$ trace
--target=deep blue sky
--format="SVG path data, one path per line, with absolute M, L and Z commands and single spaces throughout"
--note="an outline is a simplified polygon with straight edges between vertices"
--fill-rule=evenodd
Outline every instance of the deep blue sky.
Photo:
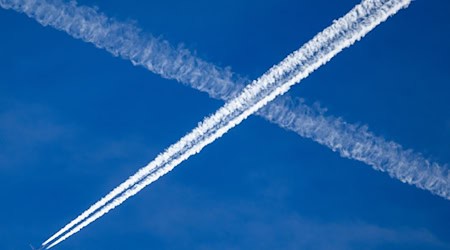
M 58 249 L 311 249 L 450 249 L 450 202 L 414 187 L 400 183 L 362 163 L 342 158 L 328 149 L 258 118 L 251 118 L 130 200 L 58 247 Z M 45 28 L 21 14 L 0 9 L 0 250 L 27 249 L 30 242 L 37 245 L 195 126 L 204 116 L 215 111 L 222 103 L 176 82 L 164 79 L 52 28 Z M 419 152 L 439 163 L 450 163 L 450 2 L 443 0 L 429 1 L 419 0 L 372 32 L 360 42 L 346 50 L 291 91 L 291 95 L 305 98 L 308 103 L 319 102 L 331 115 L 341 116 L 347 121 L 365 124 L 376 134 Z M 254 79 L 359 2 L 355 0 L 265 0 L 191 1 L 169 0 L 133 1 L 79 1 L 90 6 L 95 5 L 109 16 L 122 20 L 136 20 L 142 29 L 157 36 L 161 35 L 173 44 L 182 43 L 201 57 L 222 66 L 231 66 L 235 72 Z

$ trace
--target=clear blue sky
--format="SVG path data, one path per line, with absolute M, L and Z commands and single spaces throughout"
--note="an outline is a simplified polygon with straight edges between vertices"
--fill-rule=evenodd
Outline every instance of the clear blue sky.
M 228 134 L 110 213 L 60 245 L 57 249 L 135 249 L 450 249 L 450 202 L 398 181 L 362 163 L 342 158 L 328 149 L 256 117 L 251 117 Z M 45 28 L 21 14 L 0 9 L 0 250 L 28 249 L 28 242 L 37 245 L 195 126 L 204 116 L 215 111 L 222 103 L 174 81 L 165 79 L 51 28 Z M 349 122 L 367 124 L 374 133 L 421 153 L 430 159 L 443 164 L 450 163 L 450 2 L 417 0 L 411 6 L 377 28 L 359 43 L 346 50 L 291 91 L 291 96 L 304 97 L 309 104 L 316 102 L 328 109 L 328 114 L 342 117 Z M 173 0 L 131 1 L 79 1 L 120 20 L 135 20 L 144 31 L 165 38 L 173 44 L 182 43 L 201 57 L 222 66 L 231 66 L 233 71 L 251 78 L 257 77 L 358 3 L 354 0 L 269 0 L 187 1 Z

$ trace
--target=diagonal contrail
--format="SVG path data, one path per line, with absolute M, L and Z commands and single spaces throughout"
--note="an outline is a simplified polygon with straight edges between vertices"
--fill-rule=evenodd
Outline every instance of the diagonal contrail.
M 0 0 L 0 5 L 5 8 L 11 8 L 25 13 L 44 25 L 49 25 L 57 29 L 63 30 L 74 37 L 92 43 L 100 48 L 104 48 L 111 53 L 132 61 L 136 65 L 140 65 L 166 78 L 175 79 L 196 89 L 206 92 L 211 96 L 219 99 L 228 100 L 243 88 L 243 82 L 249 82 L 234 74 L 228 69 L 221 69 L 194 56 L 187 50 L 180 48 L 175 49 L 166 41 L 144 34 L 136 27 L 129 23 L 120 23 L 99 13 L 93 8 L 77 6 L 75 2 L 67 3 L 55 0 L 51 1 L 21 0 Z M 302 136 L 309 138 L 338 152 L 344 157 L 361 161 L 371 166 L 375 169 L 386 172 L 392 177 L 404 182 L 429 191 L 450 200 L 450 175 L 447 167 L 429 161 L 422 156 L 409 150 L 405 150 L 397 143 L 387 141 L 355 125 L 347 123 L 340 118 L 320 116 L 313 116 L 318 113 L 306 105 L 293 106 L 285 104 L 293 103 L 288 96 L 278 98 L 277 103 L 272 103 L 256 114 L 282 127 L 293 131 Z M 273 112 L 281 110 L 287 116 L 281 116 Z M 292 108 L 297 112 L 286 112 Z M 96 208 L 85 211 L 92 213 Z
M 0 0 L 0 6 L 6 9 L 11 9 L 21 12 L 34 19 L 44 26 L 49 26 L 67 33 L 73 37 L 93 44 L 97 47 L 106 50 L 115 56 L 119 56 L 130 61 L 136 65 L 140 65 L 165 78 L 172 79 L 188 84 L 194 84 L 200 89 L 208 90 L 213 97 L 219 98 L 225 96 L 229 98 L 239 93 L 242 88 L 237 89 L 233 86 L 238 82 L 243 86 L 243 80 L 231 73 L 229 69 L 222 69 L 195 56 L 181 46 L 175 49 L 166 41 L 148 34 L 144 34 L 140 29 L 131 23 L 120 22 L 101 13 L 95 8 L 77 5 L 76 1 L 65 2 L 61 0 Z
M 401 9 L 409 6 L 410 0 L 366 0 L 356 6 L 347 14 L 335 22 L 303 46 L 249 85 L 239 94 L 228 102 L 214 114 L 204 119 L 198 127 L 171 146 L 154 160 L 123 183 L 133 183 L 132 187 L 126 190 L 119 196 L 65 234 L 58 238 L 45 248 L 49 249 L 58 244 L 108 212 L 156 180 L 170 171 L 179 164 L 193 155 L 199 152 L 207 145 L 211 143 L 271 101 L 288 91 L 292 86 L 308 76 L 312 72 L 330 60 L 341 51 L 360 39 L 379 24 Z
M 130 24 L 118 23 L 98 13 L 94 9 L 86 7 L 78 7 L 72 3 L 68 5 L 57 1 L 48 2 L 42 1 L 37 5 L 31 1 L 2 1 L 0 3 L 4 8 L 13 8 L 20 11 L 17 5 L 23 5 L 28 15 L 35 18 L 43 24 L 65 30 L 71 35 L 93 43 L 98 47 L 103 47 L 115 55 L 120 55 L 127 59 L 133 59 L 134 64 L 140 64 L 168 78 L 175 78 L 197 89 L 208 92 L 212 96 L 216 98 L 227 99 L 242 88 L 241 84 L 234 83 L 238 78 L 226 70 L 222 70 L 197 58 L 193 57 L 187 50 L 179 49 L 173 49 L 167 42 L 140 34 L 139 30 Z M 375 136 L 364 128 L 347 123 L 339 118 L 325 116 L 316 110 L 303 104 L 293 105 L 287 96 L 271 103 L 259 111 L 260 115 L 284 128 L 292 130 L 305 137 L 310 138 L 338 152 L 344 157 L 359 160 L 373 166 L 375 169 L 388 172 L 391 176 L 405 182 L 430 191 L 443 197 L 449 199 L 449 188 L 450 178 L 446 168 L 430 162 L 423 157 L 410 151 L 405 151 L 400 145 Z M 93 207 L 80 217 L 61 232 L 67 230 L 98 208 Z M 200 76 L 197 70 L 200 68 L 206 72 L 205 77 Z M 158 59 L 164 64 L 157 64 Z M 59 8 L 65 10 L 60 13 Z
M 168 42 L 142 33 L 135 25 L 128 23 L 121 23 L 109 18 L 92 8 L 77 6 L 75 2 L 67 3 L 56 0 L 45 0 L 37 2 L 36 0 L 0 0 L 0 5 L 5 8 L 11 8 L 24 13 L 41 23 L 65 31 L 74 37 L 92 43 L 97 47 L 105 49 L 114 55 L 130 60 L 136 65 L 142 66 L 153 72 L 170 79 L 175 79 L 196 89 L 208 93 L 211 97 L 224 100 L 228 100 L 243 89 L 243 83 L 248 81 L 234 74 L 228 69 L 221 69 L 194 56 L 187 50 L 180 47 L 175 49 Z M 357 160 L 365 163 L 380 171 L 386 172 L 392 177 L 450 200 L 450 174 L 447 167 L 429 161 L 421 155 L 405 149 L 397 143 L 389 141 L 375 135 L 363 127 L 347 123 L 340 118 L 325 116 L 313 108 L 303 104 L 293 105 L 294 101 L 287 96 L 283 96 L 256 113 L 283 128 L 291 130 L 304 137 L 309 138 L 339 153 L 343 157 Z M 66 227 L 72 227 L 100 207 L 92 207 Z M 104 204 L 114 197 L 105 197 Z M 69 229 L 65 227 L 62 231 Z
M 279 98 L 259 111 L 260 114 L 270 121 L 286 129 L 291 130 L 304 137 L 312 139 L 320 144 L 328 147 L 332 150 L 339 153 L 342 157 L 357 160 L 365 163 L 371 166 L 376 170 L 388 173 L 391 177 L 422 189 L 427 190 L 450 201 L 450 174 L 448 166 L 439 164 L 428 160 L 420 154 L 416 153 L 411 150 L 406 150 L 396 142 L 388 141 L 382 137 L 378 137 L 368 130 L 367 126 L 363 126 L 347 123 L 342 118 L 324 115 L 324 111 L 316 107 L 310 107 L 306 105 L 301 101 L 295 101 Z

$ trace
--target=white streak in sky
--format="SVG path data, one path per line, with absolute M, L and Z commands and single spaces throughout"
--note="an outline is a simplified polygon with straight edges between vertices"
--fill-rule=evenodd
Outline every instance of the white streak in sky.
M 70 35 L 105 49 L 114 55 L 130 60 L 136 65 L 140 65 L 166 78 L 175 79 L 196 89 L 208 93 L 211 97 L 224 100 L 228 100 L 243 89 L 243 82 L 249 82 L 235 75 L 228 69 L 221 69 L 194 56 L 187 50 L 180 47 L 175 49 L 168 42 L 142 33 L 140 29 L 130 23 L 120 23 L 100 13 L 95 9 L 83 6 L 77 6 L 75 2 L 66 3 L 56 0 L 39 1 L 31 0 L 14 1 L 10 0 L 0 0 L 0 5 L 4 8 L 11 8 L 24 13 L 35 19 L 43 25 L 49 25 L 57 29 L 65 31 Z M 282 96 L 257 113 L 257 114 L 272 122 L 328 147 L 334 151 L 338 152 L 344 157 L 361 161 L 371 166 L 375 169 L 386 172 L 392 177 L 404 182 L 426 190 L 450 200 L 450 174 L 447 167 L 430 162 L 420 155 L 409 150 L 404 150 L 399 144 L 377 137 L 365 129 L 345 122 L 341 118 L 327 117 L 313 108 L 309 107 L 304 104 L 293 106 L 293 101 L 287 96 Z M 84 215 L 77 218 L 74 223 L 79 222 L 99 207 L 95 206 L 88 210 Z M 106 197 L 105 202 L 114 197 Z
M 304 137 L 309 138 L 337 152 L 343 157 L 360 161 L 372 166 L 376 170 L 386 172 L 392 177 L 397 179 L 403 182 L 431 192 L 444 198 L 450 201 L 450 174 L 448 166 L 444 166 L 431 162 L 421 155 L 410 150 L 405 150 L 402 146 L 397 143 L 378 137 L 368 130 L 367 126 L 361 126 L 345 122 L 342 118 L 324 115 L 324 110 L 317 107 L 308 107 L 302 100 L 298 101 L 294 101 L 287 98 L 279 98 L 263 108 L 258 113 L 270 121 L 286 129 L 291 130 Z
M 98 13 L 94 9 L 86 7 L 77 7 L 73 2 L 69 5 L 57 1 L 49 2 L 42 1 L 39 8 L 47 10 L 35 11 L 31 7 L 27 7 L 26 13 L 39 21 L 44 25 L 49 24 L 56 28 L 65 30 L 73 36 L 93 43 L 98 47 L 105 48 L 115 55 L 119 55 L 166 77 L 176 79 L 202 91 L 209 93 L 213 98 L 228 99 L 243 88 L 241 84 L 236 84 L 237 77 L 233 77 L 229 71 L 220 69 L 199 59 L 192 56 L 187 50 L 180 49 L 174 49 L 166 42 L 143 34 L 131 24 L 118 23 Z M 339 118 L 327 117 L 316 110 L 303 104 L 293 105 L 287 96 L 268 105 L 258 113 L 263 117 L 287 129 L 291 129 L 300 135 L 314 140 L 338 152 L 345 157 L 362 161 L 379 170 L 388 172 L 391 176 L 405 182 L 430 191 L 443 197 L 449 199 L 449 189 L 450 177 L 447 169 L 435 163 L 431 163 L 421 156 L 410 151 L 403 150 L 401 146 L 393 142 L 388 142 L 381 138 L 375 136 L 364 128 L 349 124 Z M 21 11 L 17 6 L 21 3 L 1 0 L 0 5 L 5 8 L 12 8 Z M 21 1 L 22 5 L 33 5 L 32 1 Z M 73 22 L 69 25 L 60 25 L 55 21 L 62 19 L 59 23 Z M 203 77 L 197 72 L 200 67 L 205 73 Z M 94 212 L 97 208 L 88 210 L 88 214 Z M 84 27 L 77 30 L 76 26 Z M 153 50 L 159 52 L 151 54 Z M 165 62 L 158 64 L 158 60 Z M 67 11 L 58 11 L 60 8 Z
M 302 80 L 345 48 L 351 45 L 393 14 L 409 5 L 410 0 L 366 0 L 354 7 L 348 14 L 336 21 L 322 32 L 318 34 L 314 38 L 248 86 L 234 98 L 229 101 L 213 115 L 206 118 L 193 131 L 171 146 L 145 167 L 140 170 L 105 197 L 112 197 L 119 196 L 111 202 L 102 207 L 94 214 L 51 243 L 46 249 L 53 247 L 77 232 L 126 200 L 191 156 L 201 151 L 203 147 L 211 143 L 252 114 L 280 95 L 288 91 L 290 87 Z M 86 8 L 77 9 L 73 3 L 59 15 L 60 11 L 47 7 L 45 2 L 1 0 L 2 7 L 11 8 L 26 13 L 44 23 L 75 34 L 83 33 L 87 29 L 92 36 L 92 29 L 84 23 L 80 26 L 75 25 L 71 22 L 67 22 L 66 16 L 74 19 L 83 18 L 83 12 Z M 154 56 L 158 58 L 158 51 L 150 51 Z M 166 62 L 156 60 L 155 65 L 163 64 Z M 198 76 L 202 76 L 204 73 L 200 67 Z M 92 207 L 99 206 L 95 203 Z M 45 245 L 52 241 L 46 241 Z M 102 198 L 100 203 L 106 199 Z
M 0 6 L 6 9 L 11 9 L 21 12 L 34 19 L 44 26 L 50 26 L 58 30 L 64 31 L 73 37 L 93 44 L 97 47 L 106 50 L 115 56 L 119 56 L 130 61 L 135 65 L 140 65 L 165 78 L 172 79 L 182 82 L 196 85 L 198 89 L 210 92 L 212 97 L 219 98 L 225 96 L 234 96 L 241 91 L 233 86 L 237 80 L 241 84 L 240 80 L 231 73 L 229 69 L 221 69 L 194 56 L 189 50 L 179 47 L 175 49 L 166 41 L 144 33 L 132 23 L 120 22 L 106 16 L 95 8 L 77 5 L 76 1 L 65 2 L 61 0 L 0 0 Z

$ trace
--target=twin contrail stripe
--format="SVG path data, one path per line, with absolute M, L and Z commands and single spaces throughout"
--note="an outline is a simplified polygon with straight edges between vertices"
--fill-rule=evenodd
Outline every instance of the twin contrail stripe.
M 338 20 L 299 49 L 293 53 L 258 79 L 246 87 L 239 95 L 228 102 L 214 114 L 206 118 L 193 131 L 171 146 L 163 153 L 136 174 L 128 179 L 125 183 L 134 183 L 132 187 L 126 190 L 118 197 L 69 231 L 50 244 L 47 248 L 50 248 L 58 244 L 125 201 L 151 183 L 170 171 L 176 166 L 191 156 L 199 152 L 207 145 L 211 143 L 252 114 L 280 95 L 284 94 L 294 85 L 324 64 L 345 48 L 351 45 L 389 17 L 410 4 L 410 0 L 393 0 L 387 1 L 380 0 L 378 1 L 364 1 L 353 9 L 346 15 Z
M 44 25 L 49 24 L 56 28 L 64 30 L 73 36 L 93 43 L 98 47 L 105 48 L 112 53 L 132 60 L 134 64 L 139 64 L 167 78 L 174 78 L 195 88 L 209 93 L 212 97 L 224 99 L 228 99 L 242 89 L 241 79 L 235 76 L 228 70 L 223 70 L 192 56 L 188 51 L 181 48 L 174 49 L 165 41 L 141 34 L 139 30 L 130 24 L 119 23 L 98 13 L 94 9 L 86 7 L 78 7 L 73 3 L 67 4 L 57 1 L 39 2 L 36 8 L 34 1 L 0 1 L 1 6 L 5 8 L 13 8 L 20 11 L 20 6 L 25 6 L 26 13 Z M 319 111 L 313 107 L 309 107 L 301 103 L 294 104 L 287 96 L 278 99 L 258 112 L 262 116 L 284 128 L 292 130 L 305 137 L 310 138 L 338 152 L 344 157 L 359 160 L 373 166 L 377 170 L 385 171 L 393 177 L 405 182 L 430 191 L 443 197 L 449 199 L 450 176 L 447 168 L 431 162 L 420 155 L 404 149 L 398 144 L 375 136 L 364 127 L 349 124 L 339 118 L 325 116 Z M 198 72 L 199 68 L 207 72 L 206 77 L 202 77 Z M 154 62 L 159 59 L 165 61 L 163 65 Z M 100 207 L 86 211 L 88 215 Z M 63 232 L 82 220 L 64 228 Z M 65 22 L 66 25 L 57 25 Z
M 234 74 L 228 69 L 221 69 L 194 56 L 187 50 L 180 47 L 174 49 L 168 42 L 143 33 L 133 24 L 119 22 L 100 13 L 95 9 L 83 6 L 77 6 L 75 2 L 66 3 L 56 0 L 45 0 L 41 1 L 31 0 L 0 0 L 0 5 L 5 8 L 11 8 L 24 13 L 41 23 L 66 32 L 74 37 L 92 43 L 97 47 L 105 49 L 114 55 L 130 60 L 136 65 L 140 65 L 166 78 L 175 79 L 196 89 L 206 92 L 211 96 L 219 99 L 228 100 L 243 89 L 243 83 L 248 81 Z M 450 200 L 450 174 L 447 167 L 431 162 L 419 154 L 403 149 L 398 143 L 392 142 L 376 136 L 363 127 L 347 123 L 340 118 L 325 116 L 313 107 L 309 107 L 303 104 L 293 105 L 294 101 L 287 96 L 282 96 L 257 113 L 257 114 L 282 127 L 288 129 L 328 147 L 344 157 L 361 161 L 371 166 L 375 169 L 386 172 L 391 176 L 401 181 L 429 191 Z M 95 211 L 98 207 L 85 211 L 89 214 Z

